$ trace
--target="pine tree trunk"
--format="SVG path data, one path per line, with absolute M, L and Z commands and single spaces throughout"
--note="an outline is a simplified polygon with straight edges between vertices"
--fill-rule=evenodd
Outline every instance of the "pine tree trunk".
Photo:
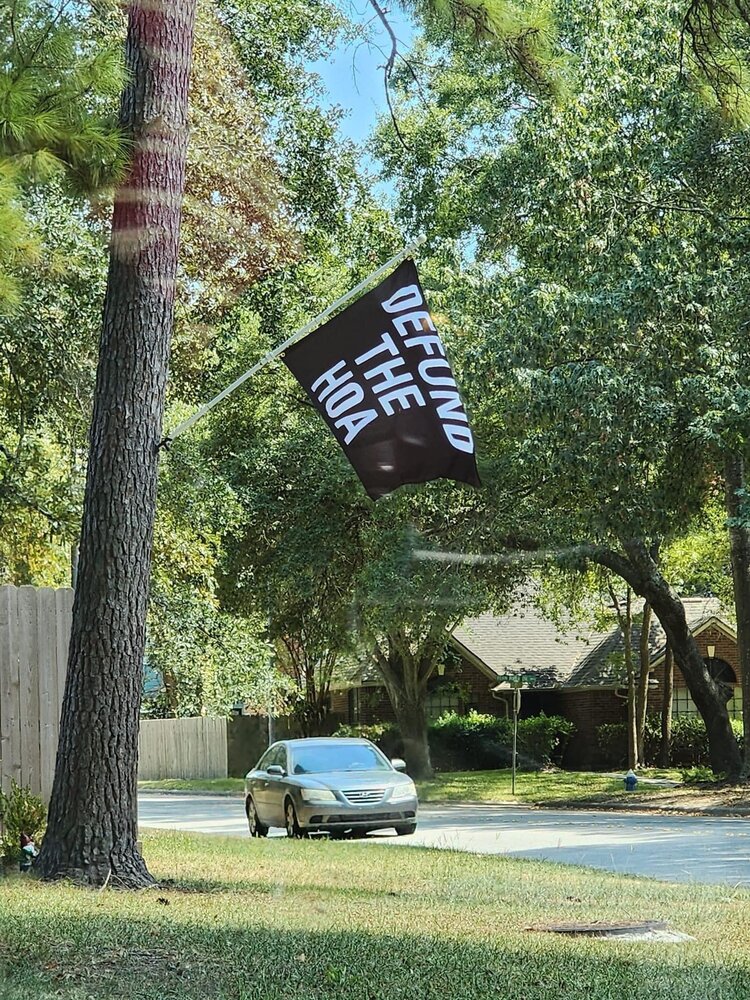
M 144 0 L 130 4 L 126 56 L 129 75 L 121 106 L 121 124 L 133 143 L 130 169 L 116 196 L 92 424 L 78 576 L 58 753 L 47 831 L 36 868 L 44 878 L 69 877 L 91 884 L 141 888 L 154 882 L 136 848 L 138 730 L 158 459 L 172 325 L 187 138 L 187 114 L 195 0 Z
M 659 763 L 661 767 L 669 767 L 671 762 L 672 709 L 674 684 L 674 659 L 671 647 L 667 645 L 665 653 L 664 676 L 664 684 L 661 713 L 661 737 Z
M 750 775 L 750 532 L 742 520 L 743 515 L 747 517 L 747 512 L 742 510 L 742 492 L 746 487 L 745 465 L 742 456 L 734 455 L 728 458 L 725 465 L 726 483 L 726 504 L 737 628 L 737 640 L 743 699 L 743 720 L 744 754 L 741 776 L 747 779 Z

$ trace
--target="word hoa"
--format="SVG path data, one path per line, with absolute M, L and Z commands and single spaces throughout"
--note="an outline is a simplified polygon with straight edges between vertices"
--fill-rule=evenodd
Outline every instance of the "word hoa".
M 311 390 L 337 429 L 344 430 L 344 443 L 349 444 L 370 424 L 382 416 L 389 416 L 412 408 L 433 406 L 446 437 L 453 448 L 468 454 L 474 453 L 474 443 L 466 414 L 442 343 L 428 311 L 422 308 L 424 301 L 419 285 L 411 284 L 402 287 L 380 305 L 391 318 L 392 331 L 382 333 L 379 344 L 349 362 L 340 360 L 312 382 Z M 375 396 L 375 406 L 370 402 L 361 407 L 367 397 Z M 357 369 L 357 379 L 352 367 Z

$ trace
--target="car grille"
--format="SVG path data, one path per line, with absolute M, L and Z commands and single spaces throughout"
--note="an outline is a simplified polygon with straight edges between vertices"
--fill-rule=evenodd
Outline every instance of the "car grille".
M 385 789 L 380 788 L 378 789 L 370 789 L 342 790 L 342 793 L 348 802 L 353 805 L 368 804 L 373 804 L 381 802 L 384 796 Z
M 375 823 L 382 825 L 384 821 L 402 821 L 416 818 L 414 811 L 399 812 L 377 813 L 369 814 L 365 813 L 356 815 L 348 814 L 313 815 L 309 821 L 311 826 L 334 824 L 358 825 L 370 823 Z

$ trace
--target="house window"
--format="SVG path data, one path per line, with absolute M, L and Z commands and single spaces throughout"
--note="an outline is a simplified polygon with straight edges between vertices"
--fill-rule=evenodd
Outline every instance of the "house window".
M 716 680 L 733 687 L 733 697 L 727 702 L 727 709 L 730 718 L 742 718 L 742 689 L 737 683 L 735 671 L 726 661 L 714 658 L 705 661 L 711 676 Z M 699 714 L 687 687 L 683 686 L 674 688 L 672 712 L 673 716 Z
M 441 685 L 429 692 L 426 701 L 426 713 L 428 720 L 436 719 L 446 712 L 453 711 L 461 713 L 464 707 L 462 699 L 460 694 L 453 685 Z

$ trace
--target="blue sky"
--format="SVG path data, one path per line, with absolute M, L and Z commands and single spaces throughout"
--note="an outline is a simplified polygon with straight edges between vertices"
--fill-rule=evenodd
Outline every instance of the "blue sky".
M 390 41 L 387 34 L 377 20 L 372 20 L 374 13 L 365 0 L 349 3 L 345 0 L 341 0 L 339 6 L 354 23 L 362 26 L 362 41 L 354 40 L 341 44 L 329 58 L 312 63 L 310 67 L 318 73 L 328 91 L 330 104 L 339 106 L 347 112 L 341 124 L 342 132 L 357 143 L 364 142 L 373 129 L 379 115 L 387 111 L 382 66 L 390 50 Z M 407 18 L 397 9 L 388 14 L 388 19 L 401 43 L 401 51 L 407 51 L 414 31 Z

